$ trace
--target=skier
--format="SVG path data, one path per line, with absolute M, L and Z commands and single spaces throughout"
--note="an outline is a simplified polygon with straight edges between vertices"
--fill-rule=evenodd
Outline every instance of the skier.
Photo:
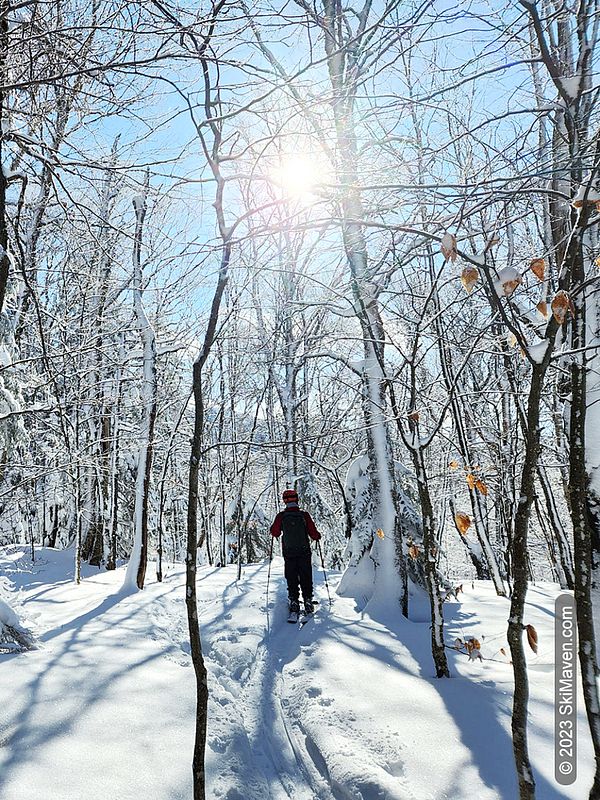
M 271 527 L 271 535 L 276 538 L 282 535 L 282 549 L 285 567 L 284 572 L 287 583 L 290 615 L 288 621 L 292 623 L 298 621 L 300 609 L 299 600 L 299 588 L 301 588 L 304 605 L 304 613 L 309 616 L 314 610 L 310 539 L 317 541 L 322 539 L 309 513 L 299 509 L 298 496 L 296 490 L 286 489 L 283 493 L 282 498 L 285 504 L 285 509 L 278 513 Z

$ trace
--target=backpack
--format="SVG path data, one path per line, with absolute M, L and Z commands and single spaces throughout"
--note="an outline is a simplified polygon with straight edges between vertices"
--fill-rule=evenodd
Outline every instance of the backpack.
M 299 511 L 287 511 L 282 513 L 282 523 L 281 521 L 283 555 L 288 556 L 301 555 L 310 551 L 310 545 L 305 517 L 303 512 Z

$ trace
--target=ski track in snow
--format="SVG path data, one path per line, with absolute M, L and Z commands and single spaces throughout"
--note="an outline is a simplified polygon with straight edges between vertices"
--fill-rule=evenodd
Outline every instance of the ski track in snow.
M 209 714 L 206 764 L 209 800 L 467 800 L 514 800 L 516 789 L 509 732 L 512 671 L 498 651 L 504 644 L 508 601 L 494 597 L 490 585 L 474 584 L 463 599 L 446 607 L 447 642 L 471 633 L 481 638 L 485 660 L 476 664 L 449 650 L 452 681 L 436 681 L 432 675 L 428 621 L 404 621 L 384 606 L 367 614 L 358 612 L 352 599 L 334 596 L 330 610 L 320 572 L 315 571 L 315 587 L 321 603 L 313 619 L 302 628 L 287 623 L 282 561 L 273 560 L 267 618 L 266 599 L 267 563 L 246 566 L 238 583 L 235 567 L 199 569 L 198 598 L 203 649 L 209 676 Z M 24 800 L 36 793 L 45 800 L 189 800 L 191 751 L 194 727 L 194 685 L 185 615 L 183 567 L 167 569 L 164 583 L 156 584 L 150 571 L 144 593 L 121 593 L 125 568 L 107 574 L 86 566 L 81 587 L 72 582 L 72 554 L 44 550 L 33 568 L 24 547 L 0 550 L 4 592 L 12 584 L 11 603 L 40 637 L 42 649 L 19 656 L 0 656 L 8 681 L 0 685 L 0 799 Z M 552 608 L 556 589 L 547 585 L 531 589 L 527 616 L 540 634 L 540 654 L 530 655 L 531 701 L 530 744 L 539 800 L 586 797 L 591 777 L 592 751 L 584 733 L 583 705 L 580 701 L 579 781 L 563 790 L 552 781 Z M 339 574 L 328 576 L 333 593 Z M 413 602 L 414 614 L 420 620 L 419 603 Z
M 253 785 L 240 790 L 237 786 L 229 786 L 232 777 L 225 772 L 213 787 L 214 797 L 229 800 L 247 800 L 251 797 L 261 798 L 309 800 L 333 798 L 323 778 L 313 766 L 310 758 L 286 716 L 282 693 L 285 689 L 285 653 L 296 637 L 301 637 L 304 631 L 284 621 L 282 609 L 286 608 L 285 594 L 281 584 L 277 591 L 277 601 L 269 603 L 270 627 L 265 631 L 264 606 L 253 608 L 264 616 L 259 625 L 243 627 L 234 632 L 217 634 L 212 640 L 207 656 L 210 672 L 218 681 L 216 702 L 222 707 L 215 710 L 218 717 L 224 708 L 226 717 L 234 704 L 235 718 L 239 723 L 232 738 L 220 737 L 209 738 L 209 747 L 218 754 L 242 750 L 254 767 Z M 263 579 L 262 569 L 249 567 L 244 572 L 257 573 Z M 235 596 L 236 588 L 229 586 L 224 601 L 229 602 L 228 595 Z

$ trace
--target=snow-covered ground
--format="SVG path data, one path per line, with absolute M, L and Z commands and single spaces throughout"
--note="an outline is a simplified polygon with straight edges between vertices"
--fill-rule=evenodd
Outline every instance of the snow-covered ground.
M 198 570 L 202 635 L 210 676 L 210 711 L 207 760 L 210 800 L 315 800 L 457 800 L 517 797 L 510 739 L 511 667 L 503 653 L 508 601 L 496 598 L 486 582 L 466 583 L 459 602 L 447 604 L 447 642 L 474 635 L 482 642 L 483 663 L 449 650 L 452 680 L 434 679 L 427 621 L 408 621 L 379 607 L 375 618 L 358 612 L 352 600 L 335 596 L 330 610 L 321 574 L 314 570 L 321 609 L 302 629 L 286 624 L 282 561 L 274 559 L 266 620 L 267 563 L 246 567 L 238 584 L 234 567 Z M 124 567 L 110 574 L 85 567 L 82 585 L 72 583 L 72 553 L 41 549 L 33 565 L 24 547 L 0 549 L 0 572 L 9 578 L 11 605 L 38 636 L 40 649 L 22 654 L 0 654 L 0 799 L 5 800 L 189 800 L 194 711 L 194 682 L 187 643 L 182 568 L 172 567 L 162 584 L 151 581 L 143 592 L 122 594 Z M 539 653 L 529 653 L 531 688 L 530 749 L 540 799 L 588 797 L 593 759 L 580 697 L 578 779 L 570 788 L 559 788 L 553 780 L 553 604 L 558 588 L 546 583 L 530 590 L 527 619 L 539 632 Z M 340 576 L 332 573 L 328 578 L 333 591 Z

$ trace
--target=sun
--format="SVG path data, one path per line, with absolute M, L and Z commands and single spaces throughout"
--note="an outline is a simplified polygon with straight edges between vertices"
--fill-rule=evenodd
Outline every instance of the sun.
M 308 157 L 300 155 L 282 157 L 279 166 L 275 169 L 273 177 L 276 183 L 281 186 L 286 195 L 293 198 L 304 198 L 310 195 L 315 188 L 318 182 L 318 176 L 316 166 Z

